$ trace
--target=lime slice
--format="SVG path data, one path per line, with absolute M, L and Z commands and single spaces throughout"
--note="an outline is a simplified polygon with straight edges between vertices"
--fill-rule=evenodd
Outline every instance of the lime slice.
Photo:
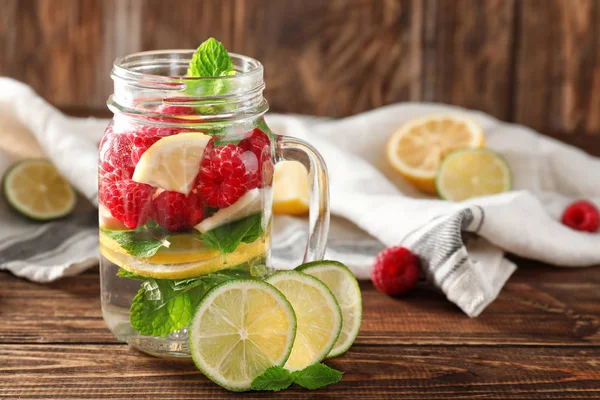
M 343 264 L 336 261 L 323 260 L 308 263 L 298 266 L 296 270 L 315 277 L 327 285 L 336 298 L 341 310 L 343 318 L 343 325 L 339 336 L 334 346 L 328 355 L 329 358 L 339 356 L 348 350 L 353 343 L 360 329 L 362 318 L 362 303 L 361 292 L 357 280 L 349 269 Z
M 292 352 L 284 368 L 293 372 L 319 362 L 325 358 L 333 347 L 340 333 L 342 325 L 342 316 L 340 308 L 334 296 L 324 283 L 313 277 L 294 271 L 284 271 L 275 274 L 268 278 L 267 282 L 273 285 L 284 294 L 287 300 L 291 303 L 297 318 L 297 332 Z
M 160 139 L 144 152 L 136 166 L 132 179 L 137 182 L 188 195 L 198 173 L 205 148 L 212 137 L 199 132 L 186 132 Z
M 21 161 L 10 168 L 5 174 L 3 180 L 3 194 L 10 206 L 20 213 L 32 219 L 46 221 L 63 217 L 72 212 L 76 204 L 76 193 L 69 184 L 60 174 L 50 161 L 42 159 L 34 159 Z
M 269 242 L 260 238 L 249 244 L 241 243 L 235 252 L 222 254 L 215 250 L 202 245 L 200 241 L 183 236 L 171 238 L 172 243 L 170 248 L 161 250 L 154 256 L 147 258 L 138 258 L 131 255 L 114 240 L 101 231 L 100 236 L 100 253 L 113 263 L 130 272 L 149 277 L 161 279 L 180 279 L 191 278 L 233 267 L 265 255 Z
M 191 354 L 196 365 L 206 376 L 219 385 L 231 391 L 242 391 L 249 390 L 253 380 L 271 366 L 283 366 L 289 357 L 293 345 L 296 332 L 296 318 L 292 307 L 281 292 L 265 282 L 254 280 L 232 280 L 219 285 L 209 291 L 200 303 L 190 326 L 189 342 Z
M 507 192 L 511 189 L 511 172 L 506 162 L 499 154 L 487 149 L 473 149 L 467 148 L 454 151 L 447 155 L 442 162 L 437 174 L 436 183 L 437 191 L 441 198 L 452 201 L 462 201 L 470 198 Z

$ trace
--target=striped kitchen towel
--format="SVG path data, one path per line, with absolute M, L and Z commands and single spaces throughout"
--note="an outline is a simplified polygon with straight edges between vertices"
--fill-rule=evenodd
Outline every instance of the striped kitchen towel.
M 42 223 L 29 220 L 11 210 L 5 200 L 0 195 L 0 269 L 7 269 L 17 276 L 40 282 L 49 282 L 65 276 L 75 275 L 98 263 L 98 215 L 94 204 L 97 200 L 97 180 L 96 176 L 97 144 L 108 122 L 92 118 L 70 118 L 61 113 L 40 97 L 28 86 L 8 78 L 0 78 L 0 177 L 14 163 L 21 159 L 49 157 L 61 172 L 86 198 L 81 197 L 77 207 L 71 217 L 48 223 Z
M 42 224 L 23 220 L 21 216 L 15 215 L 3 201 L 0 207 L 0 220 L 3 224 L 0 228 L 0 269 L 10 270 L 14 275 L 26 278 L 37 282 L 49 282 L 62 277 L 75 275 L 98 263 L 98 219 L 97 210 L 78 213 L 70 218 Z

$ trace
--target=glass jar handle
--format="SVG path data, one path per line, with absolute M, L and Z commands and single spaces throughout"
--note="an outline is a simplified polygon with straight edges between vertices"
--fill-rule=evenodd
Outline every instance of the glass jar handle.
M 314 147 L 308 143 L 300 139 L 286 136 L 279 136 L 277 150 L 279 157 L 277 161 L 286 160 L 293 161 L 297 161 L 304 165 L 308 172 L 309 190 L 309 228 L 307 244 L 303 262 L 309 262 L 323 259 L 326 247 L 326 243 L 329 230 L 330 217 L 328 176 L 326 166 L 322 157 Z

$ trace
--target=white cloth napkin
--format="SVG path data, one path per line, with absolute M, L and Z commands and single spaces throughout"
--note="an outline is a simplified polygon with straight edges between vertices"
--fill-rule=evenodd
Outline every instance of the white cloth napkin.
M 352 117 L 338 120 L 328 120 L 299 116 L 267 115 L 267 123 L 276 133 L 296 136 L 311 142 L 323 155 L 329 168 L 332 213 L 343 219 L 334 219 L 327 256 L 346 262 L 361 280 L 369 277 L 373 257 L 382 247 L 401 244 L 412 248 L 421 258 L 425 276 L 438 287 L 469 316 L 476 316 L 494 299 L 516 266 L 502 256 L 506 251 L 560 266 L 588 266 L 600 263 L 600 235 L 573 231 L 558 222 L 561 212 L 568 203 L 579 198 L 586 198 L 600 206 L 600 161 L 579 150 L 543 136 L 522 126 L 503 123 L 484 114 L 444 105 L 403 103 L 385 107 Z M 449 112 L 466 114 L 476 119 L 484 129 L 488 146 L 502 154 L 507 160 L 513 173 L 514 192 L 456 203 L 437 200 L 421 195 L 395 174 L 387 164 L 383 153 L 387 139 L 402 123 L 419 116 Z M 0 78 L 0 107 L 10 111 L 9 115 L 30 130 L 61 172 L 91 201 L 96 200 L 96 145 L 108 121 L 104 120 L 68 118 L 39 98 L 28 86 L 6 78 Z M 79 247 L 79 239 L 70 244 L 76 250 L 47 266 L 40 255 L 8 259 L 4 242 L 11 242 L 13 248 L 18 248 L 19 239 L 11 238 L 12 232 L 0 227 L 0 267 L 33 280 L 46 281 L 77 272 L 88 266 L 84 261 L 97 258 L 97 248 Z M 293 267 L 300 260 L 305 238 L 305 222 L 295 217 L 276 218 L 273 239 L 275 267 Z M 364 231 L 358 230 L 342 220 L 349 220 Z M 48 224 L 34 229 L 49 229 Z

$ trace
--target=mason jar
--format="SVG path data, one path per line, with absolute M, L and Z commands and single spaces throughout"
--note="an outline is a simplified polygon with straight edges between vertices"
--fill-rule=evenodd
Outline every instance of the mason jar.
M 308 242 L 304 262 L 323 258 L 329 222 L 327 175 L 322 157 L 310 144 L 296 138 L 277 135 L 270 130 L 263 118 L 269 107 L 264 97 L 263 67 L 258 61 L 242 55 L 230 54 L 236 71 L 234 75 L 210 78 L 185 77 L 194 50 L 169 50 L 137 53 L 116 60 L 111 75 L 114 82 L 114 94 L 109 97 L 108 106 L 115 115 L 100 144 L 98 171 L 99 179 L 100 265 L 102 310 L 105 321 L 115 337 L 147 353 L 159 356 L 189 357 L 187 327 L 202 296 L 213 286 L 227 280 L 239 278 L 263 279 L 273 272 L 270 263 L 270 240 L 273 173 L 275 164 L 282 160 L 298 160 L 308 170 L 310 202 Z

